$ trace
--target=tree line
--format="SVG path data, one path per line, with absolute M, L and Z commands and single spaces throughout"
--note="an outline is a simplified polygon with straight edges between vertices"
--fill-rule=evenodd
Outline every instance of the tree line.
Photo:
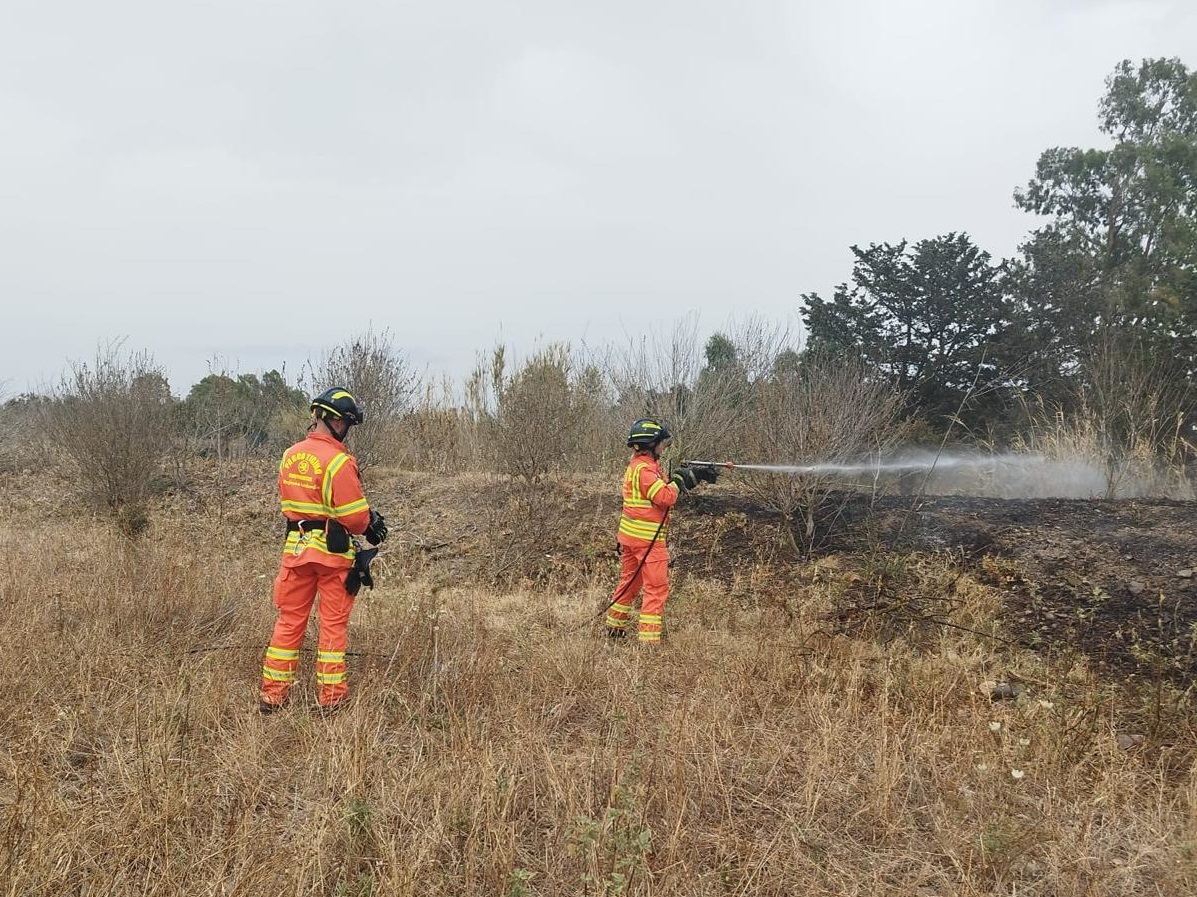
M 1098 128 L 1110 144 L 1103 148 L 1056 147 L 1044 150 L 1028 183 L 1013 194 L 1016 206 L 1043 219 L 1010 259 L 996 260 L 964 233 L 851 247 L 855 259 L 850 279 L 826 297 L 811 292 L 802 297 L 802 314 L 811 346 L 859 357 L 906 394 L 908 410 L 940 429 L 953 420 L 973 432 L 1009 432 L 1025 421 L 1025 397 L 1061 410 L 1106 404 L 1108 413 L 1127 398 L 1114 386 L 1120 375 L 1173 393 L 1174 412 L 1192 418 L 1193 404 L 1189 388 L 1197 365 L 1197 76 L 1178 59 L 1147 59 L 1136 65 L 1126 59 L 1112 71 L 1099 104 Z

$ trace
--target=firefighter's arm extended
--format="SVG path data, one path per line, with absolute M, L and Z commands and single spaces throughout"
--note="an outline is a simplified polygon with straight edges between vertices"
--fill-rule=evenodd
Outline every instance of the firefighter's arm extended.
M 667 510 L 675 504 L 681 491 L 679 486 L 671 480 L 667 481 L 648 469 L 643 469 L 640 473 L 642 494 L 658 509 Z
M 670 482 L 679 493 L 690 491 L 696 488 L 702 483 L 715 483 L 718 475 L 717 467 L 713 465 L 705 466 L 698 466 L 683 462 L 673 473 Z
M 732 462 L 719 462 L 683 460 L 680 469 L 687 469 L 693 472 L 698 481 L 714 484 L 723 470 L 733 470 L 735 466 Z

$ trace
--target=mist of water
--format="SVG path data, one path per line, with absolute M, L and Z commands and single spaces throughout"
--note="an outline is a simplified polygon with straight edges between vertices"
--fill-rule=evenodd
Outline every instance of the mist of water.
M 1191 499 L 1191 488 L 1180 489 L 1175 482 L 1162 482 L 1153 478 L 1119 477 L 1112 489 L 1106 473 L 1101 466 L 1086 459 L 1050 459 L 1042 455 L 1027 453 L 982 454 L 946 453 L 927 451 L 851 462 L 824 462 L 800 464 L 733 464 L 732 470 L 749 473 L 840 478 L 852 482 L 868 481 L 898 483 L 925 493 L 1010 498 L 1080 498 L 1153 496 Z
M 923 457 L 910 457 L 849 463 L 825 463 L 794 465 L 735 464 L 733 470 L 752 470 L 795 475 L 836 475 L 855 476 L 888 473 L 912 473 L 924 471 L 960 469 L 995 470 L 1002 468 L 1027 468 L 1044 465 L 1045 460 L 1042 456 L 1009 454 L 984 456 L 958 456 L 946 455 Z

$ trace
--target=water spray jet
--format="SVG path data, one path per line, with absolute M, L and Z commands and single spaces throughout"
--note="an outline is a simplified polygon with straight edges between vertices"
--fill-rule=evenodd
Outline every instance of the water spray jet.
M 863 475 L 887 473 L 909 473 L 953 469 L 982 469 L 990 467 L 1028 467 L 1042 465 L 1045 460 L 1042 456 L 1008 454 L 983 456 L 942 455 L 853 462 L 822 462 L 806 464 L 752 464 L 726 461 L 684 460 L 683 464 L 693 467 L 716 467 L 734 471 L 754 471 L 796 476 L 809 475 Z

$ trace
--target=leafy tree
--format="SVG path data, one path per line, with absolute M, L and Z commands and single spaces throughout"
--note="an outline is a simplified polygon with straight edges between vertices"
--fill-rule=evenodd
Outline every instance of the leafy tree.
M 956 413 L 976 383 L 994 383 L 999 377 L 1000 348 L 1009 328 L 1009 304 L 1004 285 L 1004 265 L 996 264 L 963 233 L 951 233 L 917 243 L 873 244 L 866 249 L 851 247 L 855 258 L 851 284 L 840 284 L 829 301 L 813 293 L 804 295 L 802 315 L 808 331 L 809 351 L 828 351 L 857 357 L 878 371 L 907 396 L 908 409 L 938 422 Z M 976 402 L 961 411 L 970 425 L 982 423 L 986 414 L 985 403 Z
M 1176 59 L 1146 59 L 1136 68 L 1128 59 L 1120 63 L 1108 79 L 1100 107 L 1100 131 L 1114 142 L 1108 149 L 1052 148 L 1042 154 L 1028 186 L 1014 195 L 1021 209 L 1052 218 L 1024 247 L 1026 277 L 1019 285 L 1020 314 L 1033 316 L 1036 306 L 1047 306 L 1055 320 L 1045 329 L 1065 356 L 1086 350 L 1089 344 L 1108 340 L 1103 331 L 1132 329 L 1160 348 L 1188 357 L 1190 371 L 1197 360 L 1197 75 Z
M 737 350 L 735 344 L 730 337 L 723 333 L 715 332 L 708 340 L 704 348 L 704 354 L 707 369 L 716 372 L 723 372 L 734 368 L 737 363 Z
M 243 441 L 248 448 L 266 445 L 270 435 L 272 422 L 280 413 L 302 408 L 306 401 L 304 393 L 288 385 L 281 373 L 272 369 L 259 377 L 254 374 L 242 374 L 235 377 L 225 373 L 210 373 L 192 387 L 183 403 L 182 415 L 188 429 L 197 438 L 210 442 L 217 458 L 228 456 L 231 444 Z
M 798 374 L 802 368 L 802 355 L 794 349 L 787 348 L 778 353 L 772 364 L 771 377 L 777 379 Z

